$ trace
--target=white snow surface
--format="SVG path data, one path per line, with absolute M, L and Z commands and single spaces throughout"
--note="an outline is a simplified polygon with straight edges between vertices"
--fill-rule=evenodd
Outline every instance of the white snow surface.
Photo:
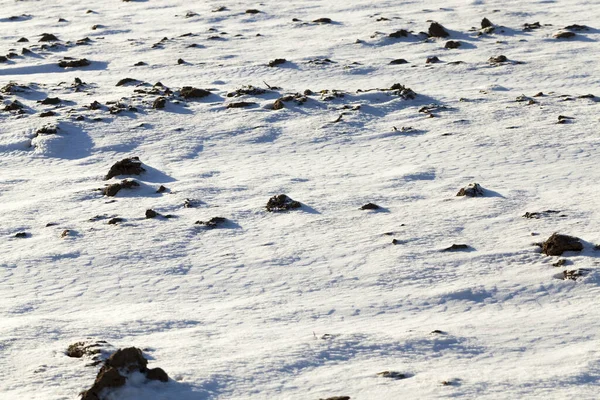
M 288 2 L 148 0 L 144 1 L 2 1 L 0 50 L 20 55 L 0 64 L 0 87 L 12 82 L 30 87 L 21 93 L 2 93 L 4 105 L 16 99 L 27 107 L 24 115 L 0 110 L 0 399 L 74 399 L 93 384 L 98 368 L 64 354 L 70 344 L 84 340 L 106 340 L 113 348 L 140 347 L 153 367 L 163 368 L 171 378 L 168 383 L 146 382 L 143 376 L 131 376 L 126 386 L 104 394 L 107 399 L 321 399 L 343 395 L 353 399 L 507 398 L 596 399 L 600 390 L 600 279 L 598 258 L 600 189 L 598 99 L 578 96 L 600 93 L 600 10 L 597 0 L 294 1 Z M 142 186 L 107 197 L 97 191 L 113 162 L 138 155 L 147 171 L 135 178 Z M 208 89 L 212 95 L 192 102 L 170 98 L 164 111 L 151 108 L 156 95 L 135 95 L 159 81 L 176 92 L 185 85 Z M 534 242 L 542 242 L 554 232 L 578 236 L 586 245 L 582 253 L 565 252 L 566 266 L 551 266 L 560 258 L 543 255 Z M 303 204 L 302 209 L 276 213 L 265 211 L 267 199 L 282 192 Z M 95 100 L 103 104 L 119 100 L 138 109 L 117 114 L 83 108 Z M 287 102 L 282 110 L 269 109 L 275 98 L 312 89 L 305 105 Z M 267 85 L 281 87 L 261 95 L 230 98 L 226 94 L 248 84 L 267 89 Z M 419 94 L 407 101 L 388 92 L 360 90 L 389 88 L 399 82 Z M 483 198 L 456 197 L 457 190 L 476 181 L 487 190 Z M 569 39 L 555 39 L 552 34 L 573 23 L 590 27 Z M 445 25 L 451 37 L 425 39 L 431 19 Z M 65 57 L 88 58 L 90 67 L 62 69 L 56 64 Z M 64 46 L 41 50 L 40 34 L 54 33 Z M 229 219 L 223 227 L 208 229 L 194 223 L 217 216 Z M 563 269 L 589 269 L 577 281 L 561 279 Z M 497 25 L 494 33 L 477 36 L 483 16 Z M 36 130 L 51 123 L 60 126 L 56 135 L 35 135 Z M 376 375 L 384 370 L 404 373 L 408 378 L 395 381 Z M 320 90 L 344 91 L 344 97 L 323 101 Z M 414 32 L 409 38 L 392 39 L 387 35 L 403 28 Z M 232 101 L 256 102 L 250 108 L 226 109 Z M 469 251 L 443 252 L 450 244 L 469 244 Z M 146 208 L 175 217 L 145 219 Z M 529 220 L 522 215 L 546 210 L 560 211 Z M 139 79 L 138 85 L 114 86 L 121 78 Z M 88 84 L 76 93 L 70 85 L 76 77 Z M 60 105 L 40 105 L 45 97 L 60 97 Z M 493 65 L 487 59 L 505 54 L 509 62 Z M 444 49 L 447 39 L 463 42 L 459 49 Z M 522 25 L 539 21 L 542 27 L 524 32 Z M 368 201 L 380 205 L 382 210 L 360 210 Z M 310 22 L 322 16 L 334 20 L 330 25 Z M 266 64 L 279 57 L 288 62 L 273 68 Z M 418 110 L 434 104 L 433 117 Z M 126 219 L 120 224 L 108 225 L 112 216 Z M 50 110 L 57 115 L 41 119 L 39 112 Z M 425 64 L 429 56 L 438 56 L 441 63 Z M 558 125 L 559 114 L 575 118 Z M 35 54 L 20 56 L 22 47 L 30 48 Z M 70 45 L 88 36 L 90 44 Z M 308 63 L 325 57 L 334 63 Z M 400 57 L 408 64 L 389 65 Z M 516 101 L 523 94 L 534 101 Z M 169 190 L 157 195 L 160 184 Z M 183 207 L 188 198 L 196 207 Z

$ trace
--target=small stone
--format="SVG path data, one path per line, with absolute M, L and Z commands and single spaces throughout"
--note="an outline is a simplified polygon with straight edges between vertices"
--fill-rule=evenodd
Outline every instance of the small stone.
M 407 64 L 408 62 L 407 60 L 403 59 L 395 59 L 390 62 L 390 65 L 396 65 Z
M 488 61 L 491 63 L 496 63 L 494 64 L 501 63 L 509 61 L 507 57 L 503 55 L 499 55 L 499 56 L 489 58 Z
M 30 235 L 26 232 L 19 232 L 17 233 L 16 233 L 14 237 L 17 238 L 26 238 Z
M 562 255 L 566 251 L 583 251 L 583 244 L 581 243 L 579 238 L 562 234 L 554 233 L 542 244 L 542 252 L 547 255 L 552 256 L 558 256 Z
M 26 42 L 30 42 L 29 41 L 27 38 L 23 37 L 18 40 L 16 41 L 20 43 Z
M 249 9 L 244 12 L 247 14 L 256 14 L 260 13 L 260 11 L 256 9 Z
M 182 97 L 187 100 L 190 99 L 197 98 L 201 98 L 209 96 L 211 93 L 210 91 L 189 86 L 185 86 L 181 88 L 180 93 L 181 97 Z
M 61 99 L 57 97 L 53 98 L 48 97 L 48 98 L 45 99 L 39 102 L 42 104 L 45 105 L 56 105 L 60 104 L 61 100 Z
M 177 60 L 177 64 L 182 65 L 180 64 L 185 64 L 185 61 L 181 58 L 180 58 Z
M 428 30 L 429 36 L 434 37 L 446 38 L 446 37 L 450 36 L 449 34 L 442 25 L 436 22 L 432 22 Z
M 113 177 L 121 175 L 139 175 L 146 170 L 142 167 L 142 163 L 139 159 L 139 157 L 129 157 L 121 160 L 112 165 L 109 171 L 104 179 L 107 180 L 111 179 Z
M 483 18 L 481 22 L 481 29 L 484 29 L 493 27 L 493 26 L 492 22 L 488 19 L 487 18 Z
M 390 34 L 389 37 L 394 38 L 399 38 L 408 37 L 409 33 L 407 30 L 402 29 L 400 30 L 399 30 Z
M 214 217 L 207 221 L 196 221 L 195 224 L 202 225 L 203 225 L 209 228 L 215 228 L 220 225 L 221 225 L 227 221 L 227 219 L 223 217 Z
M 577 35 L 573 32 L 567 31 L 560 31 L 562 32 L 558 32 L 553 35 L 556 39 L 565 39 L 574 37 Z
M 566 265 L 567 261 L 566 259 L 559 259 L 558 261 L 552 264 L 552 266 L 557 267 L 561 267 L 565 265 Z
M 140 186 L 139 183 L 133 180 L 124 180 L 119 183 L 117 183 L 109 185 L 102 189 L 102 193 L 107 196 L 112 197 L 116 195 L 121 189 L 125 188 L 129 189 L 131 188 Z
M 129 78 L 123 78 L 117 82 L 116 86 L 122 86 L 126 85 L 130 83 L 134 83 L 139 82 L 137 79 Z
M 67 229 L 68 230 L 63 230 L 63 232 L 61 234 L 61 238 L 62 238 L 66 237 L 70 235 L 71 231 Z
M 449 247 L 442 250 L 443 251 L 453 251 L 468 250 L 470 247 L 468 245 L 464 244 L 454 244 Z
M 329 24 L 333 22 L 330 18 L 319 18 L 315 20 L 313 20 L 313 23 Z
M 279 194 L 281 195 L 274 196 L 270 198 L 266 206 L 267 211 L 285 211 L 293 209 L 301 208 L 301 203 L 290 198 L 284 194 Z
M 152 105 L 152 108 L 155 109 L 164 109 L 166 106 L 167 100 L 166 98 L 161 96 L 156 99 L 155 100 Z
M 156 193 L 162 193 L 166 191 L 168 189 L 165 186 L 161 185 L 160 186 L 157 190 Z
M 157 380 L 163 382 L 168 382 L 169 378 L 167 374 L 163 369 L 159 368 L 155 368 L 151 369 L 148 369 L 146 373 L 146 377 L 151 380 Z
M 436 56 L 430 56 L 432 57 L 427 57 L 426 62 L 428 64 L 434 63 L 438 63 L 441 62 L 439 58 Z
M 395 371 L 385 371 L 377 373 L 377 375 L 385 378 L 396 379 L 396 380 L 405 379 L 409 376 L 406 375 Z
M 475 183 L 470 183 L 467 187 L 463 188 L 460 189 L 456 196 L 478 197 L 483 196 L 485 194 L 483 189 L 479 184 Z
M 158 216 L 159 214 L 155 211 L 151 209 L 147 209 L 145 213 L 145 217 L 149 219 L 150 218 L 154 218 Z
M 60 40 L 53 34 L 44 33 L 40 39 L 39 42 L 58 41 Z
M 255 105 L 257 103 L 252 102 L 248 102 L 242 101 L 241 102 L 237 102 L 229 103 L 226 108 L 230 109 L 235 108 L 243 108 Z
M 457 41 L 447 41 L 444 47 L 447 49 L 456 49 L 462 46 L 461 42 Z
M 373 210 L 380 209 L 380 206 L 376 205 L 378 204 L 371 203 L 367 203 L 361 207 L 361 210 Z
M 278 99 L 273 103 L 272 108 L 274 110 L 279 110 L 284 108 L 285 107 L 283 101 L 280 99 Z
M 72 68 L 89 66 L 91 64 L 90 63 L 87 59 L 83 58 L 85 59 L 73 60 L 63 60 L 59 62 L 58 66 L 62 68 Z
M 287 62 L 287 60 L 282 58 L 277 58 L 279 59 L 276 59 L 269 61 L 268 66 L 270 67 L 274 67 L 283 64 Z

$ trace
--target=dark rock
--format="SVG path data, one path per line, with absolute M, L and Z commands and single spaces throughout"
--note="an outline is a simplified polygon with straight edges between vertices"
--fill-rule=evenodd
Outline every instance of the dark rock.
M 140 82 L 136 79 L 130 78 L 123 78 L 117 82 L 116 86 L 122 86 L 131 83 L 135 83 Z
M 53 98 L 48 97 L 48 98 L 45 99 L 39 102 L 42 104 L 45 105 L 56 105 L 60 104 L 61 100 L 61 99 L 57 97 Z
M 380 208 L 381 207 L 373 203 L 367 203 L 361 207 L 361 210 L 375 210 Z
M 57 115 L 55 112 L 51 111 L 45 111 L 47 112 L 43 112 L 38 115 L 41 117 L 49 117 Z
M 17 233 L 16 233 L 14 237 L 17 238 L 26 238 L 30 235 L 26 232 L 19 232 Z
M 0 56 L 0 62 L 7 62 L 8 60 L 9 59 L 5 56 Z
M 229 10 L 226 8 L 228 7 L 222 6 L 221 6 L 217 8 L 212 10 L 212 12 L 221 12 Z
M 470 247 L 468 245 L 464 244 L 454 244 L 449 247 L 442 250 L 443 251 L 453 251 L 468 250 Z
M 181 58 L 180 58 L 177 60 L 177 64 L 182 65 L 180 64 L 185 64 L 185 61 Z
M 108 222 L 108 224 L 113 225 L 124 221 L 124 219 L 119 217 L 113 217 L 115 218 L 111 218 Z
M 481 29 L 484 29 L 493 27 L 493 26 L 492 22 L 488 19 L 487 18 L 483 18 L 481 22 Z
M 132 372 L 135 371 L 146 372 L 147 361 L 144 357 L 142 351 L 134 346 L 129 348 L 121 349 L 118 350 L 106 360 L 104 367 L 111 367 L 116 368 L 122 371 Z
M 429 333 L 434 334 L 445 334 L 445 332 L 435 329 L 437 330 L 433 330 L 432 332 Z
M 162 193 L 166 191 L 168 189 L 165 186 L 161 185 L 160 186 L 157 190 L 156 193 Z
M 134 66 L 144 66 L 148 64 L 142 61 L 140 61 L 136 63 L 135 62 Z
M 562 255 L 566 251 L 583 251 L 583 244 L 581 243 L 579 238 L 560 234 L 554 232 L 542 245 L 542 252 L 547 255 L 552 256 L 558 256 Z
M 432 57 L 427 57 L 426 62 L 427 64 L 434 63 L 438 63 L 442 61 L 436 56 L 430 56 Z
M 333 22 L 330 18 L 319 18 L 315 20 L 313 20 L 313 23 L 318 23 L 329 24 Z
M 103 398 L 100 397 L 100 393 L 105 389 L 119 387 L 124 385 L 127 379 L 121 375 L 117 369 L 112 367 L 106 368 L 103 367 L 98 374 L 94 383 L 92 387 L 86 391 L 81 394 L 81 400 L 99 400 Z
M 279 110 L 285 107 L 283 101 L 280 99 L 278 99 L 273 103 L 272 108 L 274 110 Z
M 63 230 L 63 232 L 61 234 L 61 238 L 64 238 L 71 235 L 71 230 L 65 229 L 67 230 Z
M 102 108 L 102 106 L 98 101 L 93 101 L 89 106 L 85 106 L 89 109 L 92 110 L 97 110 Z
M 159 97 L 153 102 L 152 107 L 154 109 L 164 109 L 166 105 L 167 101 L 168 100 L 164 97 Z
M 152 369 L 148 369 L 146 373 L 146 377 L 151 380 L 158 380 L 162 382 L 168 382 L 169 378 L 167 374 L 163 369 L 159 368 L 154 368 Z
M 575 37 L 577 35 L 573 32 L 569 31 L 561 31 L 563 32 L 558 32 L 553 35 L 555 38 L 559 39 L 563 39 Z
M 393 246 L 394 245 L 402 244 L 402 242 L 396 239 L 393 239 L 392 242 Z
M 154 218 L 158 216 L 160 214 L 155 211 L 151 209 L 147 209 L 149 210 L 146 210 L 145 215 L 146 218 Z
M 561 267 L 567 264 L 567 260 L 565 259 L 559 259 L 558 261 L 552 264 L 552 266 L 557 267 Z
M 19 101 L 15 100 L 4 106 L 6 107 L 2 110 L 7 111 L 18 111 L 23 109 L 25 107 Z
M 214 228 L 226 222 L 227 220 L 226 218 L 222 217 L 214 217 L 207 221 L 196 221 L 195 224 L 202 225 L 203 225 L 209 228 Z
M 269 61 L 268 66 L 271 67 L 275 67 L 275 66 L 283 64 L 287 62 L 287 61 L 288 60 L 279 58 L 280 59 L 276 59 Z
M 89 37 L 85 37 L 85 38 L 77 40 L 76 43 L 76 45 L 83 45 L 91 43 L 92 41 Z
M 294 209 L 301 208 L 301 203 L 290 198 L 284 194 L 279 194 L 281 195 L 274 196 L 269 199 L 266 207 L 267 211 L 284 211 Z
M 60 40 L 53 34 L 44 33 L 40 39 L 39 42 L 58 41 Z
M 524 26 L 524 30 L 530 30 L 537 29 L 541 28 L 541 24 L 539 22 L 535 22 L 533 23 L 525 23 Z
M 429 36 L 434 37 L 445 38 L 451 35 L 449 35 L 449 34 L 442 25 L 436 22 L 432 22 L 428 30 L 428 32 Z
M 30 50 L 26 48 L 22 48 L 21 53 L 23 55 L 33 54 L 34 53 Z
M 417 94 L 411 89 L 399 83 L 397 83 L 393 85 L 386 91 L 390 91 L 393 94 L 398 96 L 405 100 L 411 100 L 416 98 Z
M 409 33 L 407 30 L 402 29 L 400 30 L 399 30 L 390 34 L 389 37 L 394 38 L 399 38 L 408 37 Z
M 386 378 L 395 379 L 397 380 L 409 378 L 406 374 L 404 374 L 394 371 L 384 371 L 382 372 L 377 373 L 377 375 Z
M 226 108 L 230 109 L 233 108 L 243 108 L 255 105 L 257 103 L 252 102 L 248 102 L 242 101 L 240 102 L 233 102 L 228 104 Z
M 185 86 L 181 88 L 180 93 L 181 97 L 182 97 L 187 100 L 189 99 L 196 98 L 202 98 L 210 95 L 211 93 L 210 91 L 189 86 Z
M 456 196 L 478 197 L 483 196 L 484 196 L 484 191 L 482 187 L 478 184 L 477 183 L 473 183 L 466 186 L 468 187 L 462 188 L 460 189 Z
M 139 175 L 146 170 L 142 167 L 142 163 L 139 159 L 139 157 L 132 157 L 130 158 L 126 158 L 113 164 L 108 173 L 104 179 L 107 180 L 119 175 Z
M 403 59 L 395 59 L 390 62 L 390 65 L 396 65 L 407 64 L 408 62 L 407 60 Z
M 457 41 L 447 41 L 444 47 L 447 49 L 456 49 L 462 46 L 461 42 Z
M 573 25 L 566 26 L 566 27 L 562 29 L 566 29 L 564 30 L 578 31 L 582 31 L 589 30 L 589 27 L 588 27 L 584 25 L 573 24 Z
M 260 11 L 256 9 L 249 9 L 244 12 L 247 14 L 256 14 L 260 13 Z
M 30 42 L 29 41 L 27 38 L 23 37 L 18 40 L 16 41 L 20 43 L 26 42 Z
M 251 85 L 247 85 L 235 90 L 235 91 L 227 93 L 226 97 L 238 97 L 246 95 L 257 96 L 264 94 L 268 91 L 259 87 L 256 87 Z
M 57 134 L 58 132 L 58 127 L 54 126 L 45 126 L 41 128 L 40 128 L 36 131 L 36 135 L 47 134 Z
M 501 63 L 509 61 L 507 57 L 503 55 L 499 55 L 499 56 L 489 58 L 488 61 L 491 63 L 496 63 L 494 64 Z
M 124 188 L 129 189 L 131 188 L 140 186 L 139 183 L 133 180 L 123 180 L 123 181 L 109 185 L 102 189 L 102 193 L 107 196 L 113 197 L 114 196 L 122 189 Z
M 331 397 L 318 399 L 321 400 L 348 400 L 352 399 L 348 396 L 335 396 Z
M 85 59 L 73 60 L 63 60 L 59 62 L 58 66 L 62 68 L 72 68 L 89 66 L 91 64 L 90 63 L 87 59 L 83 58 Z

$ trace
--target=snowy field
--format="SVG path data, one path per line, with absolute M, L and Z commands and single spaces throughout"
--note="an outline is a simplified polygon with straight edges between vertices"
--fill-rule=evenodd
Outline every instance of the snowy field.
M 124 386 L 102 391 L 101 400 L 341 399 L 362 400 L 459 398 L 474 399 L 596 399 L 600 397 L 600 251 L 593 249 L 600 240 L 600 112 L 600 8 L 597 0 L 369 0 L 227 1 L 140 0 L 136 1 L 3 0 L 0 15 L 0 96 L 0 399 L 74 400 L 93 384 L 100 367 L 88 354 L 76 359 L 65 354 L 70 344 L 101 341 L 102 357 L 119 348 L 139 347 L 152 368 L 161 367 L 171 378 L 165 383 L 133 373 Z M 538 245 L 555 232 L 580 237 L 584 250 L 548 257 Z M 115 161 L 138 156 L 145 172 L 104 179 Z M 269 213 L 266 201 L 281 193 L 301 203 L 298 209 Z M 109 197 L 100 190 L 125 178 L 139 184 Z M 459 190 L 474 182 L 484 187 L 483 197 L 455 196 Z M 442 24 L 449 37 L 428 37 L 432 20 Z M 197 97 L 186 96 L 186 85 L 208 91 Z M 196 222 L 225 217 L 216 227 Z M 375 210 L 360 209 L 370 202 L 381 207 Z M 494 25 L 482 30 L 484 16 Z M 147 219 L 147 209 L 159 214 Z

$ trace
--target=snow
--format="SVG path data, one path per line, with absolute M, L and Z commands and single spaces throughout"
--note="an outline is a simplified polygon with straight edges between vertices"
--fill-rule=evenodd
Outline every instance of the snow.
M 16 98 L 29 110 L 25 117 L 0 110 L 0 399 L 74 399 L 94 382 L 98 368 L 64 354 L 70 344 L 84 340 L 104 340 L 116 348 L 136 346 L 172 379 L 167 383 L 145 381 L 142 375 L 130 377 L 126 386 L 106 394 L 107 399 L 316 399 L 346 395 L 352 399 L 445 398 L 597 398 L 600 379 L 599 327 L 598 216 L 600 177 L 597 166 L 599 98 L 578 98 L 589 93 L 599 95 L 597 52 L 599 8 L 592 0 L 530 1 L 357 1 L 231 2 L 166 0 L 93 2 L 25 0 L 5 3 L 0 17 L 2 52 L 30 47 L 36 55 L 16 57 L 0 65 L 0 87 L 12 81 L 31 88 L 23 93 L 2 94 L 5 105 Z M 106 198 L 97 189 L 126 177 L 102 180 L 112 163 L 130 156 L 139 156 L 147 172 L 134 177 L 142 186 Z M 153 110 L 154 95 L 134 97 L 134 89 L 150 89 L 157 81 L 176 91 L 185 85 L 212 90 L 211 96 Z M 584 252 L 563 254 L 570 263 L 561 268 L 551 266 L 560 258 L 544 256 L 536 245 L 557 231 L 583 239 Z M 282 192 L 303 204 L 302 209 L 278 213 L 265 212 L 267 199 Z M 39 50 L 41 33 L 53 33 L 64 43 L 90 37 L 91 44 Z M 96 100 L 103 103 L 120 100 L 139 109 L 118 114 L 83 108 Z M 313 90 L 303 106 L 288 101 L 282 110 L 269 109 L 277 97 Z M 282 88 L 262 95 L 228 98 L 227 94 L 247 84 L 266 89 L 268 85 Z M 446 39 L 424 39 L 430 20 L 439 21 L 452 35 Z M 571 39 L 554 39 L 552 34 L 572 23 L 591 27 Z M 455 197 L 459 189 L 477 181 L 487 192 L 482 198 Z M 384 90 L 399 82 L 419 94 L 407 101 Z M 57 65 L 65 56 L 93 61 L 89 67 L 61 69 Z M 589 268 L 583 279 L 562 281 L 563 269 Z M 230 222 L 212 230 L 194 224 L 219 215 Z M 483 16 L 498 26 L 494 34 L 476 35 Z M 344 97 L 324 102 L 320 90 L 344 91 Z M 35 135 L 39 127 L 58 123 L 57 135 Z M 388 370 L 406 374 L 406 380 L 386 379 L 376 374 Z M 415 31 L 409 39 L 386 37 L 401 28 Z M 48 96 L 65 100 L 58 107 L 36 103 Z M 232 101 L 256 102 L 256 107 L 226 109 Z M 532 220 L 522 215 L 546 210 L 561 211 Z M 149 84 L 114 86 L 127 76 Z M 145 219 L 146 208 L 174 218 Z M 468 251 L 442 252 L 453 244 L 468 244 Z M 80 92 L 70 87 L 76 76 L 88 84 Z M 443 49 L 448 39 L 464 43 L 458 50 Z M 541 22 L 542 28 L 523 32 L 523 23 Z M 273 69 L 266 64 L 277 57 L 289 61 Z M 487 60 L 502 54 L 510 61 L 496 65 Z M 369 201 L 381 205 L 381 210 L 359 210 Z M 38 112 L 54 109 L 58 116 L 39 118 Z M 442 105 L 429 114 L 418 111 L 427 105 Z M 126 220 L 113 226 L 106 222 L 116 215 Z M 425 64 L 429 56 L 439 56 L 441 63 Z M 558 125 L 558 115 L 576 118 Z M 310 23 L 327 16 L 333 24 Z M 335 63 L 307 63 L 325 57 Z M 400 57 L 410 64 L 388 65 Z M 536 103 L 515 101 L 522 94 Z M 17 232 L 29 232 L 28 238 L 14 238 Z M 7 17 L 28 14 L 16 22 Z M 161 184 L 170 190 L 155 193 Z

